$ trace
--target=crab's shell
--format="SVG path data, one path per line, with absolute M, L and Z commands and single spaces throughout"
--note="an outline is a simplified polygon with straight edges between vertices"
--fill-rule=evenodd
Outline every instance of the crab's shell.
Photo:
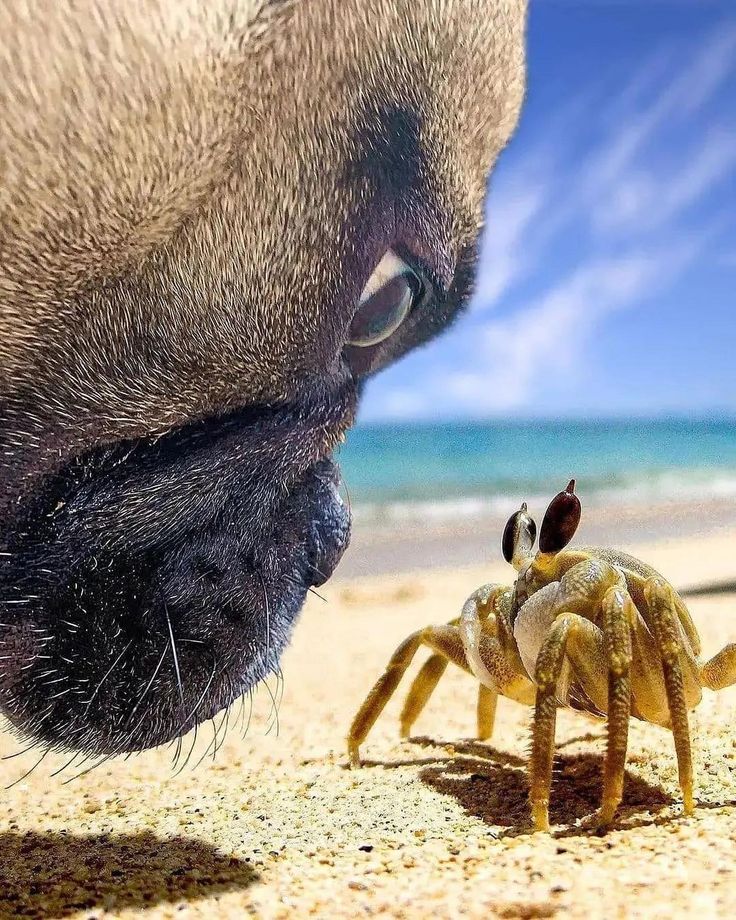
M 556 597 L 559 590 L 559 580 L 554 580 L 542 587 L 529 597 L 517 613 L 513 628 L 513 633 L 523 665 L 530 679 L 534 680 L 536 665 L 540 650 L 556 616 L 554 612 Z M 643 591 L 645 580 L 653 576 L 663 577 L 655 569 L 633 556 L 618 550 L 593 547 L 581 547 L 560 553 L 558 558 L 557 579 L 576 564 L 592 558 L 599 559 L 615 567 L 622 575 L 631 598 L 646 620 L 646 602 Z M 678 615 L 695 656 L 700 655 L 700 640 L 687 608 L 673 588 L 673 594 Z M 561 703 L 570 704 L 568 689 L 569 668 L 565 668 L 559 682 L 558 695 Z

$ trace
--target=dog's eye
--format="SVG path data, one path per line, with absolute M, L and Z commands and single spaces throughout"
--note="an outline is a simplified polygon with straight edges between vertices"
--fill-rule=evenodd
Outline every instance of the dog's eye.
M 388 338 L 400 326 L 423 293 L 423 285 L 418 275 L 390 248 L 379 262 L 362 292 L 357 310 L 353 318 L 348 335 L 348 344 L 360 347 L 372 346 Z

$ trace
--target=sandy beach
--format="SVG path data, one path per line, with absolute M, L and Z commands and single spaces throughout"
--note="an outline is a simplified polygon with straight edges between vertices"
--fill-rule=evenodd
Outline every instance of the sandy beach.
M 121 917 L 495 917 L 508 918 L 733 917 L 736 912 L 736 690 L 707 694 L 692 718 L 697 773 L 697 815 L 683 820 L 671 736 L 654 726 L 632 723 L 624 805 L 615 826 L 603 837 L 585 826 L 598 804 L 605 728 L 567 711 L 559 716 L 557 768 L 553 788 L 553 836 L 529 834 L 525 769 L 530 710 L 502 700 L 493 740 L 482 744 L 473 740 L 475 688 L 469 676 L 450 668 L 408 742 L 399 742 L 397 718 L 403 694 L 401 687 L 364 745 L 365 766 L 356 772 L 345 769 L 344 736 L 352 716 L 397 643 L 416 627 L 452 618 L 469 592 L 483 582 L 508 580 L 512 570 L 501 561 L 497 535 L 487 522 L 461 549 L 457 531 L 396 538 L 393 544 L 359 532 L 341 575 L 310 598 L 283 664 L 284 680 L 259 689 L 252 709 L 236 705 L 229 716 L 227 736 L 213 761 L 212 750 L 226 737 L 224 723 L 203 761 L 194 767 L 213 739 L 212 726 L 203 726 L 188 765 L 177 775 L 172 765 L 176 746 L 110 762 L 76 779 L 87 765 L 74 763 L 53 777 L 66 760 L 48 758 L 23 779 L 38 756 L 33 750 L 0 763 L 3 802 L 0 819 L 2 870 L 0 917 L 86 918 Z M 687 597 L 708 656 L 736 636 L 736 510 L 719 504 L 719 513 L 684 506 L 663 515 L 654 533 L 651 515 L 607 511 L 611 541 L 649 561 L 679 587 L 717 587 Z M 0 754 L 20 752 L 16 739 L 3 735 Z M 371 551 L 376 575 L 358 577 Z M 448 564 L 441 570 L 427 545 Z

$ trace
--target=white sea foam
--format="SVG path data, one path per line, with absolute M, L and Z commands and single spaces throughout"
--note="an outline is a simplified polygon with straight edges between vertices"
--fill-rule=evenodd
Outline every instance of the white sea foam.
M 736 471 L 692 470 L 670 470 L 609 484 L 587 484 L 583 481 L 578 484 L 578 491 L 587 506 L 600 505 L 636 506 L 640 505 L 736 499 Z M 432 525 L 484 518 L 496 518 L 508 515 L 518 508 L 522 500 L 527 501 L 532 508 L 544 509 L 552 496 L 552 490 L 546 492 L 521 493 L 501 492 L 482 495 L 455 496 L 448 498 L 357 503 L 352 509 L 355 520 L 363 524 L 398 526 L 411 523 Z

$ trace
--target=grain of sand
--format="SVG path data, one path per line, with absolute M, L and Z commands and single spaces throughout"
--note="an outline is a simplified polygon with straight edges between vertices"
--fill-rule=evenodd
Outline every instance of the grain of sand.
M 57 918 L 158 917 L 499 917 L 503 918 L 736 917 L 736 692 L 708 693 L 692 718 L 696 754 L 698 810 L 694 818 L 682 819 L 671 736 L 656 727 L 632 722 L 625 800 L 615 827 L 603 837 L 585 827 L 598 802 L 604 737 L 602 725 L 562 712 L 552 810 L 553 836 L 531 835 L 527 826 L 525 758 L 530 710 L 502 700 L 492 744 L 472 741 L 475 687 L 468 675 L 449 670 L 408 742 L 398 741 L 399 691 L 363 747 L 367 765 L 356 772 L 345 769 L 344 736 L 352 715 L 396 644 L 413 628 L 455 616 L 464 597 L 480 582 L 509 579 L 505 566 L 331 582 L 322 589 L 326 602 L 311 597 L 283 665 L 285 678 L 276 727 L 270 692 L 259 691 L 245 739 L 236 706 L 227 738 L 213 763 L 210 752 L 195 770 L 191 767 L 213 737 L 201 738 L 189 767 L 174 776 L 171 748 L 111 762 L 66 784 L 85 766 L 72 764 L 56 777 L 49 775 L 65 761 L 47 762 L 3 793 L 0 829 L 1 872 L 0 916 Z M 679 586 L 733 578 L 736 530 L 632 547 Z M 736 593 L 693 596 L 689 602 L 709 654 L 736 635 Z M 2 786 L 19 779 L 37 756 L 32 751 L 0 764 Z M 0 753 L 19 751 L 18 742 L 5 735 Z

